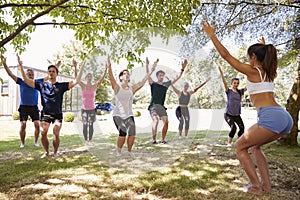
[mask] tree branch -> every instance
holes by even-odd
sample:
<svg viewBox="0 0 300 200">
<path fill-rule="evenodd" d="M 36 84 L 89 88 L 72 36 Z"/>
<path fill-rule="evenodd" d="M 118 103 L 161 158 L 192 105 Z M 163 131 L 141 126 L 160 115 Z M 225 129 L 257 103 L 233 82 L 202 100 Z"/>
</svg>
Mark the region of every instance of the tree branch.
<svg viewBox="0 0 300 200">
<path fill-rule="evenodd" d="M 85 25 L 91 24 L 95 24 L 98 22 L 96 21 L 91 21 L 89 22 L 80 22 L 76 23 L 60 22 L 61 23 L 57 22 L 47 22 L 37 23 L 33 23 L 30 25 L 36 26 L 51 25 L 56 25 L 60 26 L 58 25 L 69 26 Z"/>
<path fill-rule="evenodd" d="M 267 7 L 272 6 L 283 6 L 287 7 L 300 8 L 300 1 L 294 1 L 290 3 L 284 3 L 280 2 L 276 3 L 277 2 L 271 3 L 255 3 L 255 1 L 250 1 L 232 2 L 215 2 L 214 1 L 210 2 L 200 3 L 203 5 L 216 5 L 233 6 L 231 5 L 235 6 L 243 4 L 259 6 Z"/>
<path fill-rule="evenodd" d="M 27 7 L 32 8 L 37 7 L 41 8 L 42 7 L 51 7 L 52 5 L 48 3 L 31 4 L 30 3 L 28 4 L 21 4 L 13 3 L 10 3 L 6 4 L 0 5 L 0 9 L 12 7 L 18 7 L 20 8 L 25 7 L 25 8 Z M 95 10 L 95 9 L 88 7 L 90 6 L 82 5 L 76 5 L 76 7 L 84 8 L 88 9 Z M 58 7 L 65 8 L 71 8 L 75 6 L 65 5 L 67 6 L 60 6 Z"/>
<path fill-rule="evenodd" d="M 0 48 L 4 46 L 7 43 L 17 36 L 23 30 L 34 23 L 34 19 L 35 20 L 42 16 L 47 14 L 52 10 L 67 2 L 68 0 L 61 0 L 61 1 L 54 5 L 49 7 L 49 8 L 37 14 L 23 23 L 23 24 L 12 33 L 8 36 L 2 40 L 0 42 Z"/>
<path fill-rule="evenodd" d="M 299 37 L 295 37 L 297 38 L 293 38 L 284 42 L 277 44 L 273 44 L 277 46 L 278 46 L 286 44 L 293 42 L 291 41 L 299 41 L 300 39 Z M 294 42 L 296 43 L 298 42 Z M 300 65 L 300 64 L 299 63 L 299 65 Z"/>
</svg>

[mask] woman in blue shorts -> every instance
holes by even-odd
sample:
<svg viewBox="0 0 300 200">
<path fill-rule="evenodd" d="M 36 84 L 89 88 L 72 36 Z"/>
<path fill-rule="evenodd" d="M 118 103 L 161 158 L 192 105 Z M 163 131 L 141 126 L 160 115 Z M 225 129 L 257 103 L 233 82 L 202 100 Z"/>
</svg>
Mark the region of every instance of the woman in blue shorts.
<svg viewBox="0 0 300 200">
<path fill-rule="evenodd" d="M 261 148 L 262 145 L 269 143 L 285 135 L 290 133 L 293 123 L 292 119 L 289 113 L 284 109 L 275 101 L 274 88 L 274 84 L 273 82 L 277 74 L 277 68 L 278 62 L 276 48 L 271 44 L 266 45 L 264 38 L 261 38 L 260 42 L 250 46 L 247 51 L 247 56 L 249 64 L 243 63 L 233 57 L 217 38 L 215 35 L 215 28 L 213 27 L 207 22 L 202 22 L 202 26 L 207 35 L 209 36 L 219 54 L 234 68 L 247 76 L 246 86 L 250 95 L 251 102 L 257 110 L 258 114 L 258 122 L 249 128 L 237 141 L 235 145 L 237 156 L 241 164 L 250 180 L 250 184 L 246 188 L 246 192 L 257 195 L 261 195 L 265 192 L 271 192 L 271 186 L 269 173 L 266 158 Z M 256 171 L 255 166 L 248 152 L 249 147 L 250 148 L 262 180 L 260 181 Z"/>
</svg>

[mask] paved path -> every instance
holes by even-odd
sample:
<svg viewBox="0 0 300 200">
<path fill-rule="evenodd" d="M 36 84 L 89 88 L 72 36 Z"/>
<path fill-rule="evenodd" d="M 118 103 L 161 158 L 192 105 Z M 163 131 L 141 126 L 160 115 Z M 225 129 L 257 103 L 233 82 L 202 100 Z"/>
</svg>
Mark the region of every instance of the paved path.
<svg viewBox="0 0 300 200">
<path fill-rule="evenodd" d="M 223 117 L 224 109 L 218 110 L 194 109 L 190 109 L 191 122 L 190 125 L 190 130 L 229 130 L 229 128 L 225 121 Z M 14 136 L 18 136 L 19 126 L 20 128 L 20 122 L 17 120 L 12 120 L 12 117 L 0 117 L 0 138 L 5 138 Z M 107 114 L 102 116 L 97 116 L 97 120 L 95 124 L 95 134 L 100 133 L 116 133 L 116 129 L 114 124 L 112 118 L 111 114 Z M 143 110 L 137 109 L 141 112 L 141 116 L 135 118 L 136 123 L 137 133 L 151 133 L 151 129 L 152 121 L 149 114 L 148 110 Z M 81 134 L 82 127 L 82 123 L 76 117 L 73 123 L 63 122 L 61 133 L 64 134 Z M 256 111 L 243 109 L 242 112 L 242 117 L 244 121 L 246 129 L 252 125 L 252 124 L 256 123 Z M 169 109 L 167 110 L 169 117 L 169 131 L 177 131 L 178 127 L 178 121 L 175 115 L 175 109 Z M 28 121 L 27 126 L 27 133 L 33 136 L 34 127 L 32 122 Z M 158 130 L 161 130 L 162 124 L 160 121 Z M 51 129 L 50 127 L 49 133 L 51 133 Z"/>
</svg>

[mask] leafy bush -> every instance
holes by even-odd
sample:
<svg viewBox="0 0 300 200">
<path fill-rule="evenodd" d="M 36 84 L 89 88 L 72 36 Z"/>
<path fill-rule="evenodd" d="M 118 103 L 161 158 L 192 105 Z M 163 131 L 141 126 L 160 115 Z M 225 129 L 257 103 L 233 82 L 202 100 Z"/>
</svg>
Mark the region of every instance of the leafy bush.
<svg viewBox="0 0 300 200">
<path fill-rule="evenodd" d="M 20 118 L 20 116 L 19 111 L 15 111 L 12 115 L 13 120 L 19 120 Z"/>
<path fill-rule="evenodd" d="M 139 111 L 135 111 L 134 113 L 134 117 L 138 117 L 141 116 L 141 112 Z"/>
<path fill-rule="evenodd" d="M 105 111 L 99 110 L 97 110 L 96 113 L 98 115 L 104 115 L 105 113 Z"/>
<path fill-rule="evenodd" d="M 70 112 L 66 112 L 66 114 L 65 112 L 63 117 L 65 122 L 73 122 L 75 117 L 74 113 Z"/>
</svg>

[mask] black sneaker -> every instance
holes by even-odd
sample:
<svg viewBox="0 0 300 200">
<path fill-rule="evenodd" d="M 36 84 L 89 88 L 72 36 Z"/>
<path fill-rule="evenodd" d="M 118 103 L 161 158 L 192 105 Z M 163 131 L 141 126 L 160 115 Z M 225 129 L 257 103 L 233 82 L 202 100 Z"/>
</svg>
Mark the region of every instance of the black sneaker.
<svg viewBox="0 0 300 200">
<path fill-rule="evenodd" d="M 153 143 L 151 144 L 157 144 L 157 141 L 155 140 L 151 142 Z"/>
<path fill-rule="evenodd" d="M 165 144 L 168 143 L 164 140 L 160 142 L 163 144 Z"/>
</svg>

